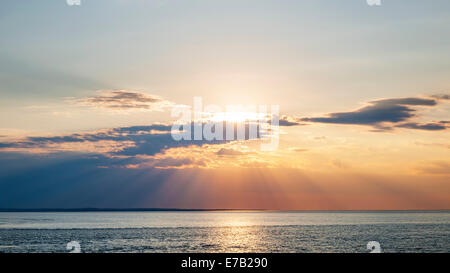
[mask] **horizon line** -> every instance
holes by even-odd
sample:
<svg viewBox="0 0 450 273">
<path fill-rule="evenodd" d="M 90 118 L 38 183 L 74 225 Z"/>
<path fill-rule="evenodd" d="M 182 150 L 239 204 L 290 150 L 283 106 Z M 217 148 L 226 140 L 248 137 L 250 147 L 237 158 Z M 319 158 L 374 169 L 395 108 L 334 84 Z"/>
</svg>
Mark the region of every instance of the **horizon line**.
<svg viewBox="0 0 450 273">
<path fill-rule="evenodd" d="M 362 209 L 332 210 L 297 210 L 269 209 L 228 209 L 220 208 L 208 209 L 190 208 L 186 209 L 180 208 L 34 208 L 0 208 L 0 212 L 159 212 L 209 212 L 218 211 L 222 212 L 229 211 L 238 211 L 271 212 L 437 212 L 450 211 L 450 209 L 378 209 L 366 210 Z"/>
</svg>

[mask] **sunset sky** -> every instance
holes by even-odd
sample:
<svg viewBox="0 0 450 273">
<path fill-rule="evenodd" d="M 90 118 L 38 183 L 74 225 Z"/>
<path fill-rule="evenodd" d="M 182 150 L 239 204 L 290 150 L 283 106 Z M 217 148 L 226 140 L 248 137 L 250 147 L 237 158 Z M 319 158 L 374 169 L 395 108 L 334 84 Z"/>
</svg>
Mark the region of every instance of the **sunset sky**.
<svg viewBox="0 0 450 273">
<path fill-rule="evenodd" d="M 0 208 L 146 208 L 328 210 L 450 209 L 450 2 L 446 0 L 382 1 L 382 6 L 369 6 L 365 0 L 337 1 L 232 0 L 222 1 L 200 0 L 183 1 L 167 0 L 81 0 L 81 6 L 70 6 L 64 1 L 23 1 L 5 0 L 0 5 Z M 237 141 L 174 141 L 170 131 L 177 118 L 172 115 L 173 106 L 193 106 L 194 97 L 201 97 L 204 106 L 214 104 L 224 109 L 228 105 L 278 105 L 280 111 L 279 146 L 274 151 L 261 150 L 262 138 L 249 138 Z M 235 118 L 246 117 L 235 112 Z"/>
</svg>

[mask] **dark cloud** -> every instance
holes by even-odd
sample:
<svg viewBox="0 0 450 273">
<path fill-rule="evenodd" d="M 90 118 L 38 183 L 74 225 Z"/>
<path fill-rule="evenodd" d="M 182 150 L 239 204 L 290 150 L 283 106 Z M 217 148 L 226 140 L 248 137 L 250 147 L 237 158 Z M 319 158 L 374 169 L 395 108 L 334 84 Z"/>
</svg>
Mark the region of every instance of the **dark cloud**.
<svg viewBox="0 0 450 273">
<path fill-rule="evenodd" d="M 63 136 L 37 137 L 28 137 L 23 139 L 7 142 L 0 142 L 0 151 L 7 151 L 30 152 L 37 151 L 38 153 L 47 152 L 61 152 L 59 151 L 109 154 L 115 156 L 127 156 L 131 157 L 140 155 L 149 156 L 154 155 L 162 151 L 170 148 L 192 146 L 190 145 L 200 146 L 204 144 L 220 144 L 230 142 L 226 140 L 226 127 L 224 123 L 222 140 L 194 140 L 194 133 L 193 124 L 190 124 L 191 128 L 191 140 L 175 140 L 171 134 L 172 124 L 152 124 L 154 125 L 141 126 L 122 127 L 87 133 L 79 133 Z M 243 140 L 248 140 L 254 138 L 260 138 L 264 133 L 257 128 L 256 136 L 252 137 L 250 133 L 250 127 L 247 123 L 244 127 Z M 234 125 L 234 139 L 238 139 L 238 124 Z M 202 128 L 202 132 L 205 124 L 201 124 Z"/>
<path fill-rule="evenodd" d="M 284 117 L 279 118 L 279 126 L 292 126 L 305 125 L 297 120 L 298 119 L 288 117 L 286 116 L 282 116 Z"/>
<path fill-rule="evenodd" d="M 433 106 L 437 104 L 436 100 L 431 99 L 421 98 L 416 98 L 412 97 L 414 98 L 400 98 L 386 99 L 376 100 L 369 103 L 383 105 L 400 105 L 421 106 Z"/>
<path fill-rule="evenodd" d="M 281 116 L 278 116 L 274 115 L 270 121 L 269 120 L 270 124 L 274 124 L 276 123 L 275 120 L 278 119 L 278 125 L 280 126 L 284 126 L 288 127 L 293 126 L 305 125 L 305 123 L 300 122 L 300 120 L 298 118 L 285 115 Z"/>
<path fill-rule="evenodd" d="M 98 92 L 102 95 L 92 97 L 84 98 L 75 101 L 78 103 L 84 105 L 110 109 L 117 110 L 129 110 L 133 109 L 150 110 L 160 110 L 166 107 L 173 105 L 172 103 L 161 98 L 157 96 L 134 91 L 122 90 L 107 90 Z"/>
<path fill-rule="evenodd" d="M 0 148 L 10 148 L 15 146 L 15 143 L 0 143 Z"/>
<path fill-rule="evenodd" d="M 204 159 L 192 156 L 180 157 L 165 156 L 164 152 L 170 148 L 194 146 L 200 146 L 204 144 L 223 144 L 227 141 L 184 140 L 175 142 L 171 134 L 172 124 L 155 124 L 146 126 L 123 127 L 87 133 L 80 133 L 64 136 L 30 137 L 19 140 L 0 143 L 0 208 L 36 208 L 110 207 L 138 207 L 145 206 L 158 207 L 165 197 L 160 195 L 160 189 L 175 173 L 174 169 L 195 165 L 195 168 L 207 165 Z M 95 147 L 105 142 L 113 148 L 102 151 Z M 91 151 L 79 150 L 77 148 L 94 145 Z M 222 150 L 220 154 L 231 154 L 231 150 Z M 54 146 L 70 147 L 62 151 Z M 246 133 L 246 139 L 250 138 Z"/>
<path fill-rule="evenodd" d="M 10 148 L 27 149 L 40 148 L 45 149 L 56 145 L 67 144 L 86 144 L 91 143 L 95 145 L 100 142 L 109 141 L 117 145 L 124 143 L 132 143 L 135 145 L 124 145 L 122 150 L 113 149 L 109 154 L 116 155 L 125 155 L 129 156 L 144 155 L 153 155 L 160 152 L 164 149 L 175 147 L 194 145 L 201 145 L 206 142 L 198 141 L 176 141 L 172 138 L 171 131 L 171 125 L 165 125 L 155 124 L 157 125 L 124 127 L 89 133 L 80 134 L 80 133 L 64 136 L 38 137 L 29 137 L 22 140 L 12 142 L 0 143 L 0 147 Z M 77 148 L 74 148 L 73 152 L 77 152 Z M 91 152 L 96 153 L 95 149 Z"/>
<path fill-rule="evenodd" d="M 396 125 L 396 127 L 404 128 L 421 130 L 425 130 L 434 131 L 443 130 L 447 129 L 448 126 L 444 123 L 439 122 L 433 123 L 417 123 L 409 122 L 411 123 L 407 123 Z"/>
<path fill-rule="evenodd" d="M 398 98 L 377 100 L 369 102 L 369 105 L 361 108 L 354 111 L 346 112 L 331 113 L 324 117 L 311 117 L 299 119 L 300 121 L 307 122 L 338 124 L 367 125 L 374 127 L 374 131 L 387 131 L 391 130 L 393 126 L 402 128 L 426 130 L 443 130 L 447 128 L 439 123 L 431 123 L 421 124 L 408 122 L 410 119 L 416 116 L 417 110 L 416 106 L 427 106 L 429 107 L 437 105 L 437 100 L 432 98 L 413 98 Z"/>
<path fill-rule="evenodd" d="M 409 106 L 431 106 L 436 105 L 436 101 L 432 99 L 407 98 L 403 99 L 391 99 L 372 101 L 369 105 L 354 111 L 348 112 L 332 113 L 325 117 L 302 118 L 302 121 L 326 123 L 349 124 L 354 124 L 371 125 L 384 122 L 389 122 L 393 123 L 405 121 L 414 116 L 415 109 L 414 109 Z"/>
<path fill-rule="evenodd" d="M 294 121 L 284 120 L 279 120 L 279 126 L 293 126 L 302 125 L 299 123 Z"/>
<path fill-rule="evenodd" d="M 148 205 L 149 200 L 160 200 L 164 197 L 158 196 L 158 189 L 170 178 L 174 171 L 169 169 L 192 165 L 201 166 L 207 164 L 200 159 L 196 158 L 176 158 L 160 156 L 166 149 L 178 147 L 199 146 L 206 144 L 225 143 L 225 141 L 186 140 L 176 141 L 172 138 L 171 132 L 172 126 L 164 124 L 156 124 L 145 126 L 123 127 L 88 133 L 80 133 L 64 136 L 36 137 L 30 137 L 14 141 L 0 143 L 0 207 L 4 208 L 81 207 L 118 207 L 136 207 Z M 112 145 L 112 149 L 99 150 L 96 146 L 105 142 L 105 146 Z M 79 150 L 79 147 L 93 146 L 91 151 Z M 62 151 L 56 147 L 69 145 L 70 149 Z M 151 204 L 157 208 L 157 203 Z"/>
<path fill-rule="evenodd" d="M 131 159 L 110 158 L 102 156 L 89 156 L 82 154 L 65 153 L 53 154 L 47 156 L 28 154 L 1 154 L 0 161 L 0 208 L 29 208 L 58 207 L 62 208 L 85 207 L 135 207 L 144 206 L 143 202 L 149 198 L 153 200 L 158 197 L 158 189 L 165 182 L 172 172 L 171 170 L 165 170 L 147 169 L 143 170 L 122 168 L 100 168 L 100 166 L 122 165 Z"/>
</svg>

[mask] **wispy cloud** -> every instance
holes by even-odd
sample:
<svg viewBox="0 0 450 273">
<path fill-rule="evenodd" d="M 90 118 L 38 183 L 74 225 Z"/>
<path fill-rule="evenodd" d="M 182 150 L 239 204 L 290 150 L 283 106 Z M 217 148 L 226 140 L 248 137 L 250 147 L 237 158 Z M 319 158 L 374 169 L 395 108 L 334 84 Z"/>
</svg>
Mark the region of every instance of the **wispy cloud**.
<svg viewBox="0 0 450 273">
<path fill-rule="evenodd" d="M 433 147 L 444 148 L 450 149 L 450 144 L 442 143 L 429 143 L 419 142 L 415 142 L 416 145 L 425 146 Z"/>
<path fill-rule="evenodd" d="M 427 174 L 438 175 L 450 175 L 450 163 L 445 161 L 434 161 L 436 162 L 425 163 L 421 166 L 417 168 L 419 171 Z"/>
<path fill-rule="evenodd" d="M 435 94 L 437 95 L 433 95 L 432 97 L 437 99 L 440 100 L 450 100 L 450 94 Z"/>
<path fill-rule="evenodd" d="M 70 99 L 77 104 L 81 105 L 107 109 L 112 110 L 138 110 L 157 111 L 161 111 L 175 104 L 162 98 L 158 96 L 135 91 L 121 90 L 100 90 L 102 91 L 97 91 L 100 95 L 78 99 Z"/>
</svg>

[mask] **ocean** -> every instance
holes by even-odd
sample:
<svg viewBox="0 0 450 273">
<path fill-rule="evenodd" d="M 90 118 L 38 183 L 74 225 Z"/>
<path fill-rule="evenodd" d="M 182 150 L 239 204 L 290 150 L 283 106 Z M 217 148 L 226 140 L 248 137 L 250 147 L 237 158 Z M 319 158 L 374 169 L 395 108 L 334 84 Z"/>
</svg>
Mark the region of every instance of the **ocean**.
<svg viewBox="0 0 450 273">
<path fill-rule="evenodd" d="M 0 212 L 0 252 L 68 252 L 67 243 L 76 241 L 79 245 L 81 252 L 138 252 L 178 253 L 213 252 L 269 252 L 273 253 L 308 252 L 336 252 L 367 253 L 367 243 L 374 240 L 380 244 L 382 252 L 450 252 L 450 211 L 428 212 L 279 212 L 255 211 L 213 211 L 191 212 L 181 212 Z"/>
</svg>

